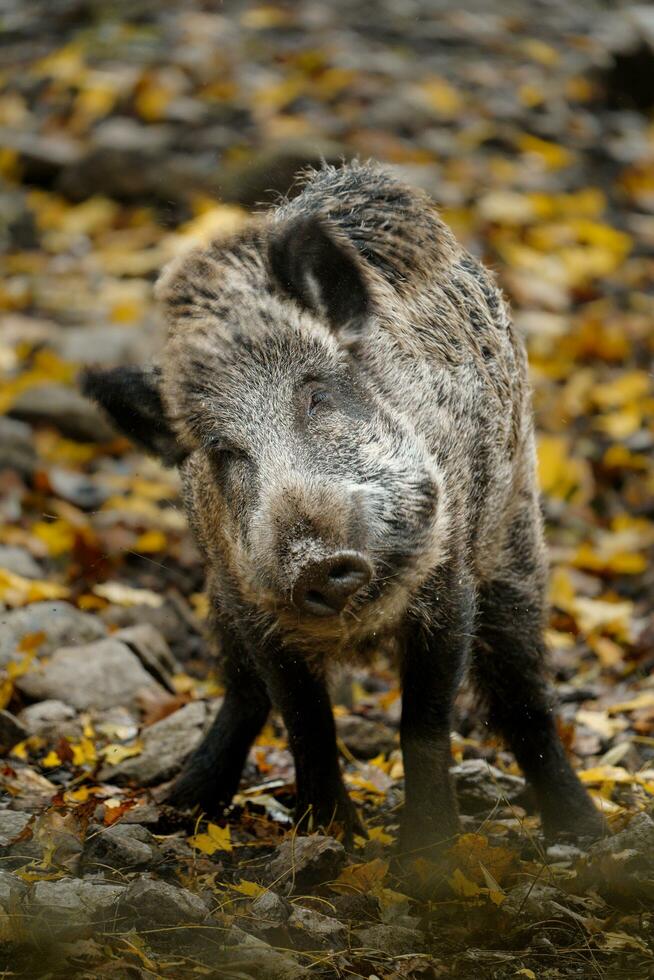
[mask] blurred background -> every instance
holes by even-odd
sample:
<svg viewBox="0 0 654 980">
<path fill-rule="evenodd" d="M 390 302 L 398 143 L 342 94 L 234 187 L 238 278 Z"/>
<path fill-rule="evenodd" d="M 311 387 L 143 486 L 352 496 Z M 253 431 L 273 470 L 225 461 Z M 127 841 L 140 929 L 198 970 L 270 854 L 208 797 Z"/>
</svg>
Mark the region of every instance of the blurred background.
<svg viewBox="0 0 654 980">
<path fill-rule="evenodd" d="M 242 227 L 251 213 L 290 191 L 299 167 L 357 157 L 382 160 L 403 178 L 430 191 L 462 242 L 496 271 L 529 347 L 539 438 L 539 463 L 553 567 L 550 643 L 562 707 L 562 732 L 586 781 L 616 824 L 648 802 L 654 786 L 654 622 L 652 618 L 654 521 L 654 398 L 651 369 L 654 333 L 654 6 L 593 0 L 489 0 L 456 4 L 439 0 L 304 0 L 266 3 L 136 0 L 0 0 L 0 313 L 0 601 L 4 606 L 0 664 L 14 664 L 2 683 L 2 701 L 25 727 L 12 761 L 41 774 L 27 786 L 37 796 L 93 770 L 104 756 L 106 773 L 148 785 L 170 774 L 139 769 L 138 729 L 217 691 L 204 656 L 202 573 L 176 502 L 176 475 L 134 452 L 76 391 L 79 366 L 153 362 L 161 339 L 161 323 L 152 299 L 152 283 L 167 260 L 191 246 Z M 25 711 L 62 694 L 53 680 L 29 680 L 37 658 L 56 649 L 46 599 L 92 616 L 94 628 L 63 611 L 65 642 L 89 642 L 116 628 L 149 622 L 177 657 L 167 701 L 160 691 L 134 709 L 127 700 L 110 706 L 115 720 L 96 723 L 97 746 L 74 758 L 32 738 Z M 360 717 L 390 726 L 391 747 L 399 708 L 394 679 L 384 671 L 356 679 L 340 692 L 341 714 L 354 730 Z M 462 705 L 456 758 L 488 758 L 510 772 L 513 764 Z M 290 763 L 284 742 L 269 735 L 250 758 L 250 778 L 288 777 Z M 27 790 L 16 774 L 8 778 L 14 799 Z M 94 703 L 79 695 L 69 721 Z M 402 768 L 385 772 L 387 796 Z M 81 684 L 78 664 L 68 680 Z M 22 649 L 25 636 L 43 637 Z"/>
</svg>

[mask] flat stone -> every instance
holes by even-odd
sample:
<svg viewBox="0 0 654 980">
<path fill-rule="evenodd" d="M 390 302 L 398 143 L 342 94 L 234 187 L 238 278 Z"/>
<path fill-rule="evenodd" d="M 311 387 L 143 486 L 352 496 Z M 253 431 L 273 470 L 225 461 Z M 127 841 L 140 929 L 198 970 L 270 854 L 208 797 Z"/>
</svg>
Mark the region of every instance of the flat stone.
<svg viewBox="0 0 654 980">
<path fill-rule="evenodd" d="M 108 928 L 117 918 L 118 902 L 126 886 L 92 879 L 63 878 L 55 881 L 39 881 L 34 884 L 29 899 L 28 908 L 31 915 L 39 917 L 41 929 L 56 939 L 87 935 L 91 935 L 100 928 Z"/>
<path fill-rule="evenodd" d="M 463 813 L 476 813 L 486 811 L 496 806 L 516 801 L 526 791 L 526 784 L 523 778 L 504 773 L 484 760 L 470 759 L 450 768 L 450 772 L 455 781 L 458 800 Z"/>
<path fill-rule="evenodd" d="M 11 660 L 18 660 L 23 656 L 18 649 L 21 640 L 28 635 L 43 633 L 44 637 L 38 647 L 38 656 L 48 656 L 60 647 L 87 643 L 105 636 L 107 631 L 103 621 L 80 610 L 68 603 L 60 601 L 43 601 L 10 611 L 0 611 L 0 666 L 4 666 Z"/>
<path fill-rule="evenodd" d="M 272 926 L 278 926 L 285 923 L 289 918 L 291 911 L 291 906 L 286 900 L 272 891 L 268 890 L 256 898 L 251 907 L 251 914 L 260 921 L 263 920 L 268 924 Z"/>
<path fill-rule="evenodd" d="M 25 896 L 28 890 L 26 885 L 20 878 L 8 871 L 0 869 L 0 906 L 7 911 L 16 903 L 20 902 Z"/>
<path fill-rule="evenodd" d="M 28 824 L 31 818 L 29 813 L 5 810 L 0 811 L 0 848 L 8 848 L 16 838 L 21 834 Z"/>
<path fill-rule="evenodd" d="M 294 947 L 299 948 L 312 949 L 316 948 L 345 949 L 348 944 L 348 928 L 344 923 L 333 917 L 326 915 L 315 910 L 294 905 L 288 923 Z"/>
<path fill-rule="evenodd" d="M 28 736 L 29 733 L 25 726 L 12 714 L 8 711 L 3 709 L 0 712 L 0 755 L 5 754 L 11 750 L 16 744 Z"/>
<path fill-rule="evenodd" d="M 100 771 L 99 778 L 104 781 L 124 783 L 131 780 L 140 786 L 156 785 L 173 777 L 180 769 L 185 759 L 199 743 L 203 734 L 203 728 L 207 715 L 206 703 L 199 701 L 191 702 L 160 721 L 144 729 L 141 734 L 143 746 L 142 752 L 114 766 L 106 766 Z"/>
<path fill-rule="evenodd" d="M 30 426 L 25 423 L 5 416 L 0 416 L 0 470 L 7 469 L 16 470 L 22 477 L 30 477 L 36 467 L 37 457 L 33 442 L 33 435 Z"/>
<path fill-rule="evenodd" d="M 218 955 L 220 967 L 228 975 L 232 974 L 259 980 L 304 980 L 310 976 L 309 971 L 295 960 L 292 953 L 282 953 L 266 942 L 248 933 L 236 926 L 232 926 Z M 243 972 L 243 963 L 247 964 L 247 972 Z"/>
<path fill-rule="evenodd" d="M 137 824 L 128 825 L 116 824 L 108 828 L 99 827 L 92 831 L 84 849 L 83 860 L 84 873 L 101 871 L 107 868 L 123 871 L 150 868 L 156 863 L 159 857 L 155 838 L 147 829 Z"/>
<path fill-rule="evenodd" d="M 425 941 L 423 935 L 417 930 L 407 928 L 397 925 L 375 924 L 362 929 L 355 930 L 356 945 L 392 956 L 402 956 L 425 951 Z"/>
<path fill-rule="evenodd" d="M 645 811 L 636 814 L 625 828 L 617 833 L 593 844 L 588 851 L 591 859 L 606 855 L 615 855 L 626 852 L 631 851 L 640 856 L 640 863 L 645 862 L 649 865 L 654 866 L 654 820 Z"/>
<path fill-rule="evenodd" d="M 291 887 L 298 891 L 336 878 L 346 863 L 346 853 L 342 844 L 333 838 L 317 834 L 303 837 L 298 837 L 285 841 L 277 848 L 269 865 L 268 870 L 271 880 L 275 882 L 275 888 L 282 890 Z"/>
<path fill-rule="evenodd" d="M 115 438 L 116 433 L 96 406 L 76 389 L 59 383 L 49 383 L 25 389 L 13 403 L 9 414 L 14 418 L 31 423 L 47 423 L 57 428 L 66 436 L 93 442 L 104 442 Z"/>
<path fill-rule="evenodd" d="M 49 741 L 54 741 L 61 737 L 78 738 L 83 728 L 74 708 L 62 701 L 52 699 L 48 699 L 28 706 L 19 713 L 18 720 L 23 724 L 30 734 L 38 735 Z"/>
<path fill-rule="evenodd" d="M 175 693 L 172 679 L 174 674 L 179 672 L 181 668 L 173 656 L 167 643 L 161 632 L 149 623 L 140 623 L 115 632 L 114 637 L 127 645 L 136 654 L 150 674 L 156 678 L 160 684 L 171 692 Z"/>
<path fill-rule="evenodd" d="M 37 579 L 42 577 L 43 571 L 30 554 L 24 548 L 0 545 L 0 567 L 25 578 L 30 578 Z"/>
<path fill-rule="evenodd" d="M 58 649 L 46 663 L 40 663 L 17 681 L 17 686 L 22 692 L 34 700 L 50 698 L 64 701 L 81 710 L 91 708 L 103 709 L 118 705 L 135 703 L 140 691 L 151 689 L 163 693 L 161 686 L 146 672 L 138 658 L 126 645 L 112 638 L 107 638 L 88 645 Z"/>
<path fill-rule="evenodd" d="M 209 916 L 209 908 L 202 899 L 188 890 L 166 882 L 146 877 L 137 877 L 125 890 L 120 901 L 120 912 L 130 924 L 142 928 L 159 926 L 190 925 L 206 921 Z"/>
<path fill-rule="evenodd" d="M 565 903 L 566 899 L 565 893 L 554 887 L 538 881 L 534 882 L 530 881 L 518 885 L 510 890 L 505 900 L 502 904 L 502 911 L 513 917 L 517 917 L 526 922 L 537 922 L 565 917 L 565 912 L 561 906 L 561 902 Z"/>
<path fill-rule="evenodd" d="M 380 754 L 386 754 L 396 747 L 397 740 L 394 731 L 386 725 L 355 715 L 336 718 L 336 725 L 337 733 L 354 757 L 362 759 L 370 759 Z"/>
</svg>

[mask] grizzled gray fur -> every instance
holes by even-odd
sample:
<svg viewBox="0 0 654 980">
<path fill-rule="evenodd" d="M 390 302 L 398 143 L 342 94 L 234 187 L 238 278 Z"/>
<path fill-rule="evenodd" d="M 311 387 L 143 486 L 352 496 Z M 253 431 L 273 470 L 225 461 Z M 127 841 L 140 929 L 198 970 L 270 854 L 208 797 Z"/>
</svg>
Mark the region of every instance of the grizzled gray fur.
<svg viewBox="0 0 654 980">
<path fill-rule="evenodd" d="M 330 662 L 384 648 L 396 655 L 404 691 L 401 737 L 407 779 L 402 846 L 407 852 L 446 840 L 458 831 L 457 810 L 448 772 L 452 703 L 467 668 L 494 728 L 505 737 L 534 788 L 547 834 L 598 835 L 603 821 L 574 775 L 559 741 L 543 675 L 546 564 L 535 474 L 534 439 L 523 344 L 514 331 L 504 299 L 489 273 L 457 243 L 426 195 L 402 185 L 377 166 L 355 164 L 309 173 L 301 193 L 235 237 L 177 259 L 162 275 L 157 292 L 168 322 L 168 340 L 157 369 L 90 373 L 85 388 L 135 441 L 181 467 L 187 513 L 206 562 L 213 628 L 220 639 L 226 682 L 226 700 L 213 728 L 172 789 L 171 800 L 215 811 L 230 803 L 249 748 L 274 704 L 283 715 L 296 763 L 298 819 L 308 827 L 340 822 L 351 835 L 358 818 L 342 784 L 325 675 Z"/>
</svg>

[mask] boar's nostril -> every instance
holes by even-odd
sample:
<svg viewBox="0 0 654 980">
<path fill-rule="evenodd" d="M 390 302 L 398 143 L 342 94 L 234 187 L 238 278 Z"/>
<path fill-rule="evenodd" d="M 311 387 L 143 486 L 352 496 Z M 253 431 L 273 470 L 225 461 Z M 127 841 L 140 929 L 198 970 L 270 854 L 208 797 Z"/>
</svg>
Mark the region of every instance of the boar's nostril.
<svg viewBox="0 0 654 980">
<path fill-rule="evenodd" d="M 354 552 L 340 553 L 308 564 L 301 570 L 293 590 L 292 601 L 299 611 L 318 616 L 328 616 L 341 613 L 350 598 L 370 582 L 372 571 L 370 564 L 364 557 Z"/>
</svg>

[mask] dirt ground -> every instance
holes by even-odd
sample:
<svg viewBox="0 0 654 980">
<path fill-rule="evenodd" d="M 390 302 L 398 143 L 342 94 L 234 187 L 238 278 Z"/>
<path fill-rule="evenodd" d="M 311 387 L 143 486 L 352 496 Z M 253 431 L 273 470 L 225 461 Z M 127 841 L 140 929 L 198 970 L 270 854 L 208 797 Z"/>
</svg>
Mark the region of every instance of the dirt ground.
<svg viewBox="0 0 654 980">
<path fill-rule="evenodd" d="M 0 5 L 0 377 L 0 968 L 3 977 L 240 978 L 287 980 L 304 977 L 428 980 L 435 978 L 645 978 L 654 976 L 654 641 L 652 550 L 654 543 L 654 342 L 654 7 L 611 3 L 293 0 L 286 3 L 4 0 Z M 465 831 L 440 868 L 422 868 L 434 891 L 419 902 L 403 892 L 391 866 L 403 789 L 397 678 L 384 662 L 334 677 L 334 702 L 346 781 L 370 831 L 351 853 L 323 834 L 303 839 L 292 834 L 293 768 L 281 722 L 273 717 L 251 752 L 240 793 L 223 820 L 172 812 L 156 800 L 208 726 L 220 702 L 221 684 L 203 635 L 202 571 L 179 506 L 177 475 L 133 450 L 77 391 L 81 366 L 152 363 L 163 337 L 151 289 L 161 266 L 185 249 L 244 226 L 252 212 L 288 192 L 299 166 L 356 157 L 377 159 L 432 194 L 461 240 L 496 271 L 529 346 L 539 438 L 539 464 L 552 565 L 549 641 L 563 739 L 614 835 L 584 851 L 566 842 L 546 847 L 521 773 L 462 692 L 453 737 L 453 765 Z"/>
</svg>

